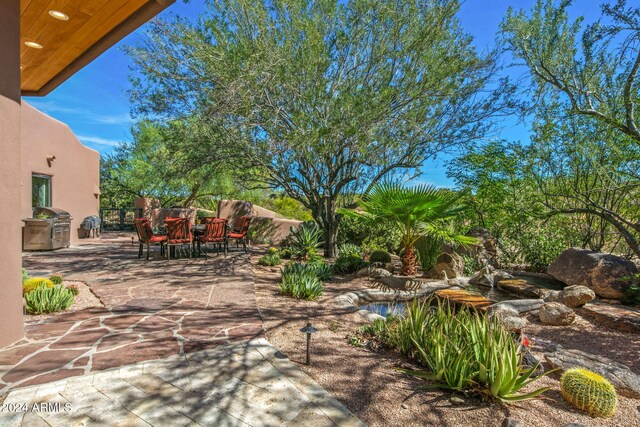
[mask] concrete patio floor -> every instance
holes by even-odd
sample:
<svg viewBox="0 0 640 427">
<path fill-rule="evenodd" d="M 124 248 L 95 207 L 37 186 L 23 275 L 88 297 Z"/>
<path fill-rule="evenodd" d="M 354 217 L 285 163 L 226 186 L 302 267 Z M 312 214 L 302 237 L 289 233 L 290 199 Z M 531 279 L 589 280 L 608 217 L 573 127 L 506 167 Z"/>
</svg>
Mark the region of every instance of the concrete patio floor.
<svg viewBox="0 0 640 427">
<path fill-rule="evenodd" d="M 44 385 L 21 388 L 11 392 L 3 404 L 18 411 L 0 413 L 0 425 L 57 426 L 79 425 L 168 426 L 306 426 L 359 426 L 364 425 L 343 406 L 296 366 L 282 355 L 263 338 L 154 361 L 143 362 L 84 376 L 61 380 Z"/>
</svg>

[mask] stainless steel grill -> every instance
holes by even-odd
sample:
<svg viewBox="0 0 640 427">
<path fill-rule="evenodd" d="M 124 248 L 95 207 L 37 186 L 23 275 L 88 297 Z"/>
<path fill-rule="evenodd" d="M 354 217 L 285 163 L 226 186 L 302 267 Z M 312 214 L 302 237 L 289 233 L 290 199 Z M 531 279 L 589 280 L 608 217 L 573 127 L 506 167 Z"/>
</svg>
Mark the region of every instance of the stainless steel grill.
<svg viewBox="0 0 640 427">
<path fill-rule="evenodd" d="M 33 218 L 26 218 L 22 221 L 26 223 L 23 229 L 23 250 L 51 250 L 69 246 L 70 240 L 71 215 L 66 211 L 56 208 L 37 207 L 33 209 Z"/>
</svg>

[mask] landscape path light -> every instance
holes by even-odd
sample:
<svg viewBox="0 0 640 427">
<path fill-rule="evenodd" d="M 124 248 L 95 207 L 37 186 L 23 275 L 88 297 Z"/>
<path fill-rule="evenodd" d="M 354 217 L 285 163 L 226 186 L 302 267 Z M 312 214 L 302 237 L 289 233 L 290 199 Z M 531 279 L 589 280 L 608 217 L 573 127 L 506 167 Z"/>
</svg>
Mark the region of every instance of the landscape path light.
<svg viewBox="0 0 640 427">
<path fill-rule="evenodd" d="M 318 330 L 312 326 L 312 325 L 309 321 L 306 326 L 304 328 L 300 329 L 300 331 L 307 334 L 306 349 L 306 365 L 310 365 L 310 352 L 311 336 L 312 334 L 317 332 Z"/>
</svg>

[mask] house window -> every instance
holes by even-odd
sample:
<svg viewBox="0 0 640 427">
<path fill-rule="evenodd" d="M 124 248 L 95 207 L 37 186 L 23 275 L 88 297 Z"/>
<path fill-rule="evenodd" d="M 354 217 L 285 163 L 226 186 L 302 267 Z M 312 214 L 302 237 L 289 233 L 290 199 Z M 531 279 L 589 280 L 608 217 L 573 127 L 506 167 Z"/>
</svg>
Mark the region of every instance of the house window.
<svg viewBox="0 0 640 427">
<path fill-rule="evenodd" d="M 32 174 L 32 207 L 51 207 L 51 176 L 38 174 Z"/>
</svg>

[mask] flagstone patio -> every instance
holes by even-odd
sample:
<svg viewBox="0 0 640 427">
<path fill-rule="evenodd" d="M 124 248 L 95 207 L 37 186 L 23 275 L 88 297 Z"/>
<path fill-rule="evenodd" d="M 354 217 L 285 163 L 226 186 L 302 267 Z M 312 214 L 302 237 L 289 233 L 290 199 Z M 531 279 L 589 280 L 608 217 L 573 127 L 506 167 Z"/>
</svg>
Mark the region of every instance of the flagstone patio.
<svg viewBox="0 0 640 427">
<path fill-rule="evenodd" d="M 0 351 L 0 394 L 14 387 L 39 384 L 148 360 L 189 353 L 262 336 L 262 321 L 256 304 L 249 255 L 242 252 L 231 252 L 228 257 L 190 258 L 167 261 L 157 256 L 149 261 L 137 258 L 137 245 L 133 246 L 130 239 L 126 238 L 51 252 L 24 254 L 23 264 L 33 276 L 60 272 L 66 279 L 86 282 L 105 307 L 90 308 L 63 314 L 42 321 L 26 323 L 24 340 Z"/>
</svg>

